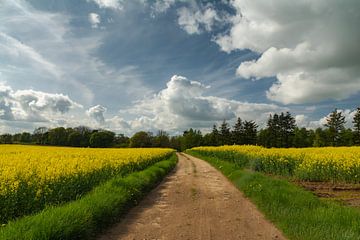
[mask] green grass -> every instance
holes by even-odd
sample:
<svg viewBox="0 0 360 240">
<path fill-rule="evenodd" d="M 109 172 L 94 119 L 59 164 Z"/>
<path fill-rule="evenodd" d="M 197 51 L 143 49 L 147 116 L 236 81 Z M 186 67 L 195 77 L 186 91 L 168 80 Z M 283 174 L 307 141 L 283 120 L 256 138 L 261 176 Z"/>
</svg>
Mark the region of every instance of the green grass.
<svg viewBox="0 0 360 240">
<path fill-rule="evenodd" d="M 50 207 L 35 215 L 25 217 L 16 221 L 10 222 L 4 227 L 0 228 L 0 240 L 20 239 L 29 240 L 42 240 L 49 239 L 53 240 L 78 239 L 92 239 L 106 227 L 115 222 L 130 208 L 138 203 L 140 199 L 160 182 L 167 173 L 173 169 L 178 159 L 174 153 L 171 158 L 158 162 L 144 170 L 139 172 L 133 173 L 125 177 L 115 177 L 103 184 L 99 186 L 79 200 L 56 207 Z"/>
<path fill-rule="evenodd" d="M 242 191 L 247 197 L 251 199 L 270 221 L 272 221 L 290 240 L 360 240 L 360 210 L 355 208 L 347 207 L 331 201 L 321 200 L 310 192 L 303 189 L 283 179 L 278 179 L 267 176 L 260 173 L 242 169 L 232 163 L 208 156 L 203 156 L 193 151 L 186 151 L 192 155 L 198 157 L 207 161 L 219 170 L 232 181 L 234 185 Z"/>
</svg>

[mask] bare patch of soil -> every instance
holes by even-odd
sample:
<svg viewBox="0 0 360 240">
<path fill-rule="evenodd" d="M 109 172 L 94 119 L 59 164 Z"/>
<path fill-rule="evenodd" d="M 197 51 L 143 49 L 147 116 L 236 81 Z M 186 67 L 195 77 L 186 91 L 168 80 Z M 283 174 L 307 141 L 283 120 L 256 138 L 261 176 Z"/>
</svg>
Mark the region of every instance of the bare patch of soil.
<svg viewBox="0 0 360 240">
<path fill-rule="evenodd" d="M 256 240 L 286 239 L 282 233 L 269 222 L 264 217 L 249 200 L 220 173 L 206 162 L 185 154 L 178 154 L 179 162 L 174 172 L 170 175 L 137 206 L 130 211 L 121 223 L 116 225 L 99 238 L 103 240 L 120 239 L 130 240 L 145 239 L 161 239 L 166 240 L 189 239 L 193 240 L 204 239 L 235 240 L 233 239 Z"/>
<path fill-rule="evenodd" d="M 356 207 L 360 208 L 360 184 L 337 183 L 325 182 L 316 182 L 296 181 L 295 183 L 301 186 L 307 190 L 312 191 L 316 195 L 321 198 L 330 199 L 337 201 L 349 206 Z"/>
</svg>

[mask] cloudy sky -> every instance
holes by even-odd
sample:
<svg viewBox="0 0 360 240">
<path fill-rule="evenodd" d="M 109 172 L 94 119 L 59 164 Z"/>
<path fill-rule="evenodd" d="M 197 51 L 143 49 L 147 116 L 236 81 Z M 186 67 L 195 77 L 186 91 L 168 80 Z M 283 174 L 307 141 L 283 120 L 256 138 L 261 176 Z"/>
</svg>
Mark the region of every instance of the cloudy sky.
<svg viewBox="0 0 360 240">
<path fill-rule="evenodd" d="M 30 131 L 39 126 L 55 127 L 85 125 L 96 128 L 103 128 L 130 135 L 139 130 L 155 130 L 164 129 L 175 135 L 192 126 L 204 130 L 225 119 L 232 123 L 238 117 L 249 120 L 255 120 L 262 127 L 270 113 L 288 111 L 295 115 L 298 125 L 315 128 L 322 125 L 327 114 L 335 108 L 341 109 L 347 117 L 349 127 L 355 110 L 360 104 L 360 2 L 356 0 L 318 0 L 314 1 L 256 0 L 207 1 L 143 0 L 33 0 L 29 1 L 13 0 L 0 0 L 0 133 L 9 132 Z"/>
</svg>

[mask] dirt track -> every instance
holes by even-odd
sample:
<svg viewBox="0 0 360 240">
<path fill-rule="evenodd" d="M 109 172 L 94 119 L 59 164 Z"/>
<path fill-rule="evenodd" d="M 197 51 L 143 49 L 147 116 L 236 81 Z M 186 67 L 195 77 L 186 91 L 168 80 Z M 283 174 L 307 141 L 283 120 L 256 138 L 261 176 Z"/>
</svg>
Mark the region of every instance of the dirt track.
<svg viewBox="0 0 360 240">
<path fill-rule="evenodd" d="M 248 200 L 220 173 L 207 163 L 203 161 L 185 154 L 178 154 L 179 162 L 174 172 L 171 174 L 136 207 L 129 212 L 122 222 L 116 225 L 99 238 L 103 240 L 116 239 L 136 240 L 153 239 L 171 240 L 186 239 L 192 240 L 201 239 L 212 239 L 227 240 L 240 239 L 253 240 L 270 239 L 285 239 L 281 232 L 265 219 L 252 203 Z"/>
</svg>

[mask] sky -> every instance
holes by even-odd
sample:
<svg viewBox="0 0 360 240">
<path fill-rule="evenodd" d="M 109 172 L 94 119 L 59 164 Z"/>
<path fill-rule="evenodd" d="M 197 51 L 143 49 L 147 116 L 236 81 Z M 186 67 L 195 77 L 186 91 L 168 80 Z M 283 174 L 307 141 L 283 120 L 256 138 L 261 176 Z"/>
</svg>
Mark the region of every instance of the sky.
<svg viewBox="0 0 360 240">
<path fill-rule="evenodd" d="M 233 124 L 238 117 L 247 120 L 255 120 L 260 128 L 265 126 L 270 114 L 290 111 L 300 127 L 316 128 L 323 126 L 327 115 L 336 108 L 346 116 L 347 127 L 352 127 L 352 121 L 356 108 L 360 106 L 360 2 L 356 0 L 300 0 L 296 1 L 274 0 L 224 0 L 220 1 L 130 0 L 0 0 L 0 133 L 31 131 L 38 127 L 73 127 L 81 125 L 109 130 L 130 135 L 140 130 L 151 131 L 165 130 L 172 134 L 179 134 L 190 127 L 199 129 L 205 132 L 225 120 Z"/>
</svg>

